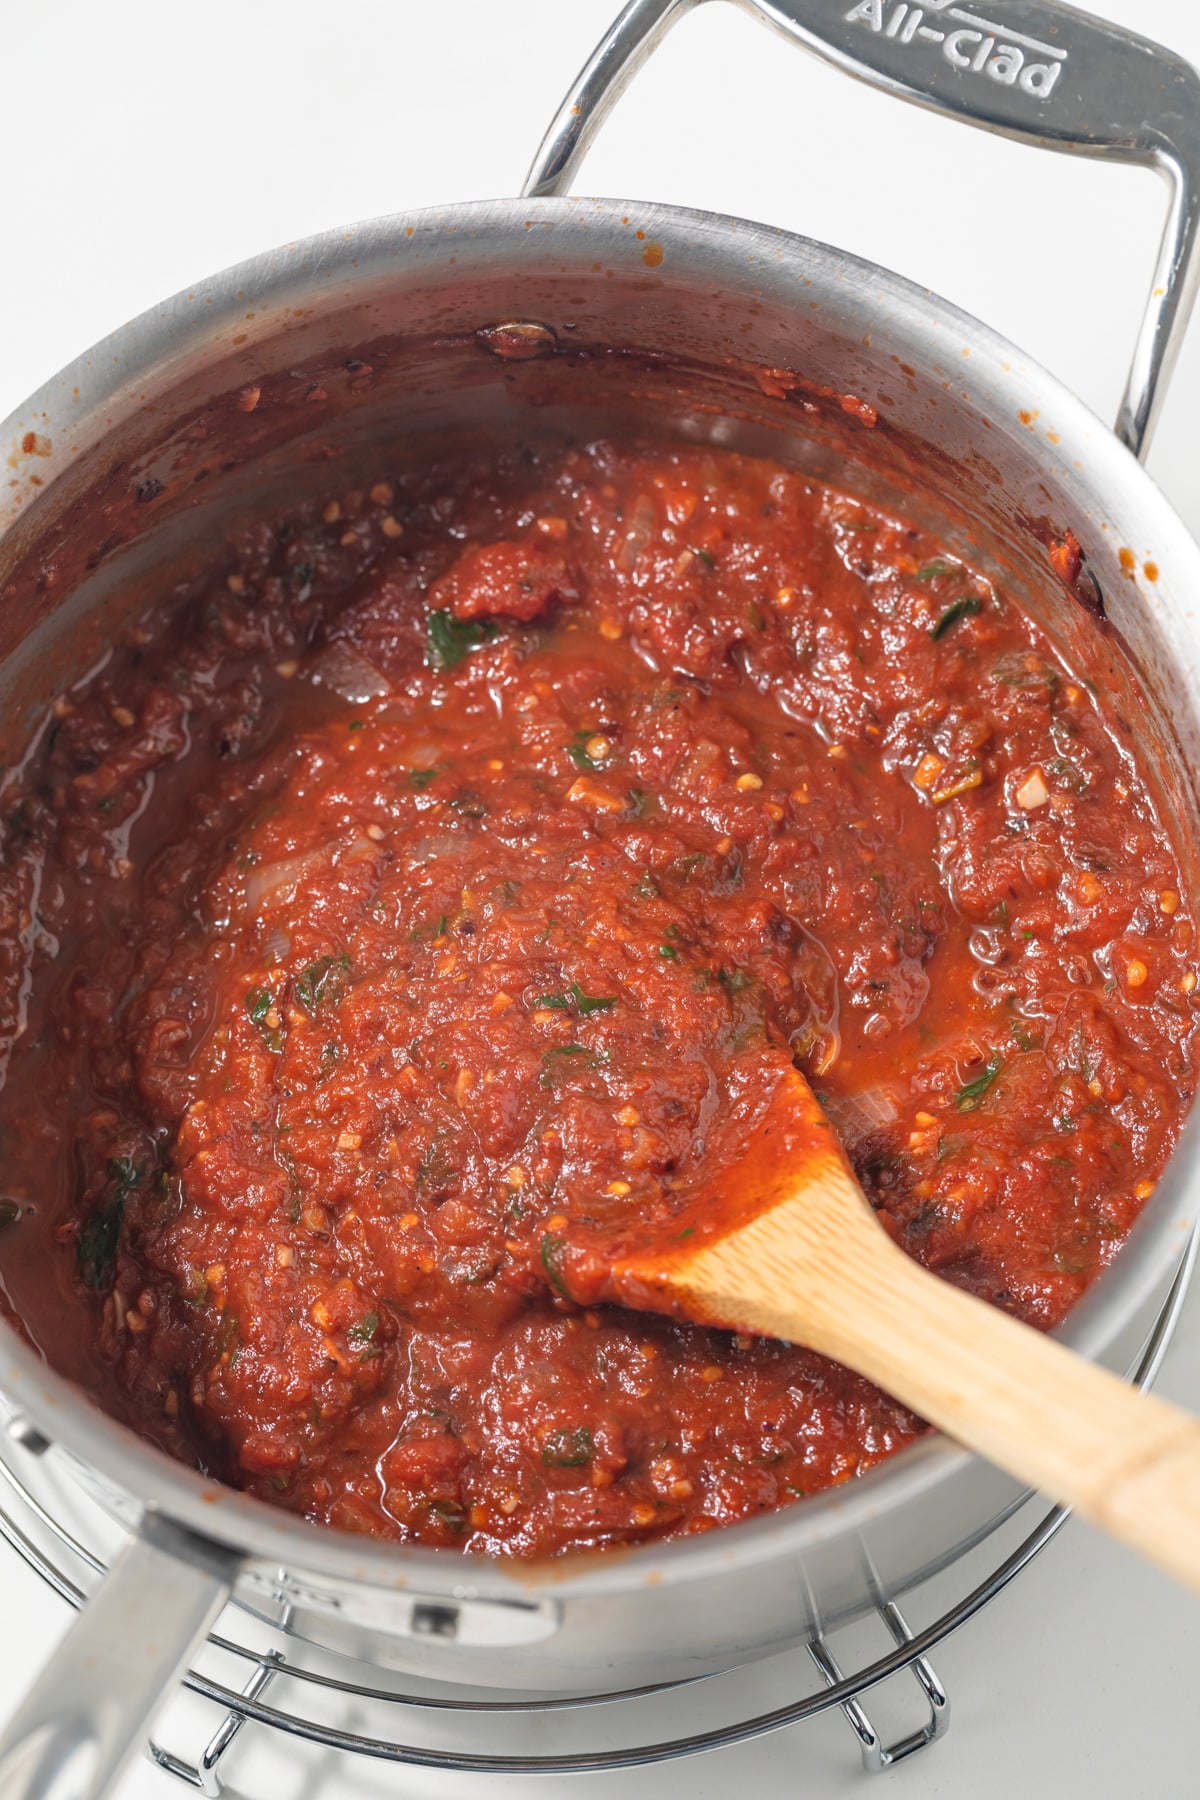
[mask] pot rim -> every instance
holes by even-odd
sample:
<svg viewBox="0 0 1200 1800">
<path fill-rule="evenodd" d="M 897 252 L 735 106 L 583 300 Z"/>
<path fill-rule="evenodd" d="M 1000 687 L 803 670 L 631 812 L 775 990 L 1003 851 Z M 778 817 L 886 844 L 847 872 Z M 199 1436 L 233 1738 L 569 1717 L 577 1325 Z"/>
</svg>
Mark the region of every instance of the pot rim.
<svg viewBox="0 0 1200 1800">
<path fill-rule="evenodd" d="M 267 251 L 152 307 L 51 377 L 0 428 L 13 444 L 17 477 L 0 496 L 0 529 L 7 530 L 83 449 L 101 441 L 122 395 L 148 377 L 169 385 L 174 369 L 207 345 L 224 355 L 223 327 L 256 312 L 256 336 L 282 328 L 284 303 L 315 295 L 322 305 L 363 296 L 414 257 L 452 282 L 470 273 L 473 258 L 492 243 L 520 244 L 531 268 L 535 246 L 555 255 L 564 231 L 585 235 L 590 262 L 601 249 L 623 260 L 641 254 L 642 238 L 661 244 L 663 277 L 698 252 L 727 263 L 730 293 L 746 287 L 748 270 L 766 285 L 784 258 L 795 260 L 812 284 L 795 292 L 855 295 L 919 333 L 933 358 L 954 354 L 956 381 L 978 405 L 1052 417 L 1058 441 L 1044 456 L 1069 483 L 1072 467 L 1086 467 L 1093 486 L 1111 493 L 1134 490 L 1153 523 L 1156 552 L 1171 587 L 1200 592 L 1200 548 L 1136 458 L 1088 408 L 1047 371 L 973 316 L 896 273 L 807 237 L 743 219 L 658 203 L 609 199 L 529 198 L 463 203 L 370 220 Z M 872 1518 L 922 1496 L 976 1459 L 938 1434 L 911 1445 L 853 1481 L 757 1518 L 688 1538 L 572 1554 L 531 1563 L 362 1538 L 313 1524 L 177 1464 L 61 1377 L 0 1317 L 0 1396 L 71 1459 L 141 1505 L 242 1553 L 253 1563 L 384 1589 L 528 1603 L 677 1583 L 805 1550 L 864 1528 Z M 1190 1118 L 1154 1196 L 1124 1246 L 1055 1335 L 1084 1355 L 1095 1356 L 1181 1261 L 1196 1220 L 1194 1188 L 1200 1188 L 1200 1118 Z M 17 448 L 29 431 L 51 433 L 51 453 L 31 470 Z"/>
</svg>

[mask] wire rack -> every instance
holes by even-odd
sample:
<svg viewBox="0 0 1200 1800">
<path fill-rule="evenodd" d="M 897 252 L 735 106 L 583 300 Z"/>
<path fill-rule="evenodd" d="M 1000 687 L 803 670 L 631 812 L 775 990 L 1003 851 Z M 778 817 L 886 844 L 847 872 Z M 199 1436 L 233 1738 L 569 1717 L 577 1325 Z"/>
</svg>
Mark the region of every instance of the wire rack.
<svg viewBox="0 0 1200 1800">
<path fill-rule="evenodd" d="M 233 1751 L 249 1725 L 308 1747 L 418 1769 L 481 1775 L 582 1774 L 633 1768 L 734 1745 L 841 1709 L 869 1772 L 882 1771 L 938 1740 L 949 1726 L 949 1698 L 929 1659 L 932 1649 L 978 1613 L 1030 1564 L 1066 1522 L 1065 1508 L 1041 1511 L 1032 1499 L 983 1543 L 905 1599 L 935 1615 L 916 1629 L 893 1601 L 881 1594 L 874 1619 L 835 1635 L 851 1643 L 849 1656 L 824 1635 L 746 1670 L 600 1695 L 561 1697 L 490 1697 L 380 1670 L 319 1649 L 292 1633 L 286 1613 L 271 1626 L 231 1604 L 186 1675 L 165 1724 L 201 1747 L 190 1756 L 152 1740 L 146 1750 L 157 1767 L 203 1795 L 221 1795 Z M 51 1459 L 42 1459 L 8 1434 L 0 1434 L 0 1536 L 53 1591 L 74 1608 L 83 1605 L 122 1543 L 121 1533 Z M 1177 1323 L 1196 1251 L 1193 1243 L 1164 1302 L 1133 1376 L 1143 1386 L 1153 1381 Z M 888 1685 L 892 1704 L 900 1685 L 918 1722 L 887 1740 L 864 1706 Z M 664 1715 L 678 1726 L 663 1737 Z"/>
</svg>

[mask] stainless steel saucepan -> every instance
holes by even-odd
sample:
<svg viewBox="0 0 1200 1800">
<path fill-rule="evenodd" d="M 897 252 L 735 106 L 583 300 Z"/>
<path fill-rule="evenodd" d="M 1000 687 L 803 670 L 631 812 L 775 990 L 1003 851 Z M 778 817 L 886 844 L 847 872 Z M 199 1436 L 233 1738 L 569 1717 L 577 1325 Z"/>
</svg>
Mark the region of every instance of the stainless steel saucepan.
<svg viewBox="0 0 1200 1800">
<path fill-rule="evenodd" d="M 167 582 L 200 568 L 237 525 L 381 468 L 534 436 L 658 435 L 764 453 L 913 517 L 1028 605 L 1138 731 L 1194 883 L 1200 860 L 1200 552 L 1139 464 L 1194 294 L 1200 199 L 1200 77 L 1170 52 L 1051 0 L 744 0 L 743 8 L 788 38 L 900 97 L 1032 143 L 1161 168 L 1173 186 L 1166 234 L 1115 435 L 1024 354 L 946 302 L 844 252 L 758 224 L 653 204 L 564 197 L 590 139 L 623 86 L 670 26 L 702 0 L 632 0 L 565 100 L 520 198 L 398 215 L 267 253 L 151 310 L 49 381 L 5 425 L 10 478 L 0 492 L 0 735 L 15 744 L 120 623 Z M 368 1541 L 311 1526 L 183 1468 L 105 1416 L 0 1322 L 0 1384 L 9 1430 L 29 1454 L 61 1458 L 132 1534 L 130 1542 L 0 1742 L 1 1800 L 99 1797 L 144 1733 L 154 1705 L 229 1596 L 328 1647 L 451 1681 L 552 1691 L 618 1690 L 758 1657 L 900 1593 L 984 1534 L 1019 1498 L 1008 1478 L 944 1440 L 923 1441 L 852 1484 L 755 1521 L 685 1541 L 526 1566 Z M 1200 1192 L 1200 1139 L 1190 1127 L 1137 1231 L 1061 1334 L 1084 1353 L 1127 1369 L 1154 1304 L 1184 1258 Z M 1049 567 L 1046 541 L 1069 527 L 1086 552 L 1089 592 L 1069 591 Z"/>
</svg>

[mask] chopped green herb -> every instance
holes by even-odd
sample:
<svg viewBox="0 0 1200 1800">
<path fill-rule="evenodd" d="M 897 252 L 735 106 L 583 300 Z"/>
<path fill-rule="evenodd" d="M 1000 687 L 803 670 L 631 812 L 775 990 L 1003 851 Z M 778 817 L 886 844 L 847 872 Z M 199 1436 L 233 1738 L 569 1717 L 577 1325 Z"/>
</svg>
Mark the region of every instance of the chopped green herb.
<svg viewBox="0 0 1200 1800">
<path fill-rule="evenodd" d="M 450 1187 L 455 1177 L 455 1169 L 444 1138 L 440 1133 L 435 1132 L 424 1153 L 416 1175 L 416 1189 L 420 1196 L 433 1196 Z"/>
<path fill-rule="evenodd" d="M 1059 679 L 1058 671 L 1026 651 L 1014 651 L 1004 656 L 991 672 L 993 679 L 1003 684 L 1025 691 L 1043 690 L 1047 693 L 1052 693 L 1056 687 Z"/>
<path fill-rule="evenodd" d="M 980 1075 L 959 1089 L 956 1099 L 956 1106 L 959 1111 L 969 1111 L 974 1110 L 1000 1073 L 1003 1067 L 1003 1059 L 997 1051 L 992 1056 Z"/>
<path fill-rule="evenodd" d="M 925 582 L 941 577 L 953 575 L 962 576 L 966 573 L 961 566 L 945 559 L 937 558 L 927 563 L 915 573 L 913 579 L 920 582 Z"/>
<path fill-rule="evenodd" d="M 431 668 L 443 672 L 454 668 L 472 651 L 478 648 L 495 633 L 495 626 L 476 620 L 460 620 L 447 609 L 437 609 L 430 612 L 427 619 L 427 662 Z"/>
<path fill-rule="evenodd" d="M 927 1235 L 942 1218 L 941 1207 L 936 1199 L 931 1199 L 924 1202 L 907 1222 L 904 1229 L 907 1235 L 919 1238 Z"/>
<path fill-rule="evenodd" d="M 561 1269 L 562 1254 L 566 1247 L 565 1241 L 561 1236 L 547 1235 L 541 1239 L 540 1252 L 541 1262 L 551 1284 L 559 1294 L 566 1298 L 570 1298 Z"/>
<path fill-rule="evenodd" d="M 486 817 L 488 807 L 476 790 L 464 789 L 449 800 L 448 805 L 461 816 L 475 821 Z"/>
<path fill-rule="evenodd" d="M 235 1365 L 242 1348 L 240 1318 L 226 1311 L 222 1316 L 214 1342 L 215 1361 L 228 1360 L 230 1366 Z"/>
<path fill-rule="evenodd" d="M 717 978 L 721 985 L 731 997 L 752 986 L 754 978 L 747 972 L 740 968 L 718 969 Z"/>
<path fill-rule="evenodd" d="M 305 967 L 296 981 L 295 996 L 298 1003 L 313 1017 L 323 1001 L 341 999 L 341 976 L 350 964 L 349 954 L 343 952 L 337 956 L 326 954 Z"/>
<path fill-rule="evenodd" d="M 564 1428 L 551 1433 L 544 1441 L 542 1447 L 542 1460 L 547 1466 L 568 1468 L 581 1467 L 591 1461 L 594 1451 L 592 1434 L 586 1427 L 580 1426 L 573 1429 Z"/>
<path fill-rule="evenodd" d="M 878 529 L 878 525 L 873 522 L 859 522 L 840 519 L 836 521 L 839 528 L 849 533 L 875 533 Z"/>
<path fill-rule="evenodd" d="M 186 1303 L 194 1307 L 199 1307 L 204 1304 L 208 1296 L 209 1285 L 206 1271 L 192 1267 L 188 1273 L 187 1287 L 183 1294 Z"/>
<path fill-rule="evenodd" d="M 365 725 L 365 721 L 357 719 L 348 722 L 347 731 L 358 731 L 364 729 Z"/>
<path fill-rule="evenodd" d="M 258 1026 L 265 1045 L 272 1052 L 278 1054 L 283 1050 L 284 1044 L 282 1028 L 268 1024 L 267 1016 L 275 1005 L 275 997 L 272 991 L 266 988 L 252 988 L 246 992 L 245 1004 L 251 1020 Z"/>
<path fill-rule="evenodd" d="M 76 1249 L 79 1272 L 85 1286 L 93 1292 L 105 1291 L 111 1287 L 124 1210 L 124 1195 L 119 1195 L 96 1209 L 80 1227 L 76 1239 Z"/>
<path fill-rule="evenodd" d="M 382 1349 L 374 1342 L 381 1321 L 378 1311 L 371 1311 L 349 1328 L 347 1336 L 350 1341 L 363 1346 L 359 1361 L 365 1361 L 382 1354 Z"/>
<path fill-rule="evenodd" d="M 651 899 L 659 897 L 660 891 L 649 871 L 645 870 L 634 888 L 634 896 L 641 899 Z"/>
<path fill-rule="evenodd" d="M 686 883 L 696 872 L 707 867 L 711 859 L 705 851 L 694 851 L 673 859 L 665 872 L 672 878 Z"/>
<path fill-rule="evenodd" d="M 130 1194 L 140 1181 L 143 1173 L 141 1166 L 136 1164 L 128 1156 L 110 1159 L 108 1167 L 109 1175 L 116 1187 L 116 1199 L 123 1204 Z"/>
<path fill-rule="evenodd" d="M 1045 766 L 1048 772 L 1055 777 L 1057 783 L 1077 794 L 1086 791 L 1090 784 L 1087 774 L 1079 764 L 1070 758 L 1060 756 L 1048 760 Z"/>
<path fill-rule="evenodd" d="M 1027 1052 L 1042 1048 L 1044 1039 L 1042 1033 L 1037 1030 L 1027 1021 L 1021 1018 L 1010 1020 L 1010 1028 L 1012 1035 L 1020 1049 Z"/>
<path fill-rule="evenodd" d="M 698 560 L 707 568 L 711 570 L 715 567 L 715 560 L 710 551 L 703 547 L 697 547 L 693 546 L 693 553 Z"/>
<path fill-rule="evenodd" d="M 580 1016 L 587 1016 L 598 1011 L 607 1011 L 617 1004 L 617 997 L 598 997 L 585 994 L 577 981 L 573 981 L 566 993 L 540 995 L 535 1001 L 536 1007 L 557 1010 L 569 1010 L 573 1006 Z"/>
<path fill-rule="evenodd" d="M 413 769 L 408 772 L 407 782 L 409 787 L 417 791 L 422 791 L 427 788 L 439 772 L 437 767 L 421 769 Z"/>
<path fill-rule="evenodd" d="M 1071 1048 L 1072 1066 L 1076 1068 L 1084 1082 L 1090 1084 L 1097 1072 L 1095 1058 L 1084 1031 L 1082 1024 L 1076 1027 L 1073 1034 Z"/>
<path fill-rule="evenodd" d="M 570 743 L 565 747 L 567 754 L 576 767 L 582 771 L 598 771 L 602 765 L 601 761 L 588 754 L 586 745 L 597 733 L 588 727 L 575 733 Z"/>
<path fill-rule="evenodd" d="M 569 992 L 577 1010 L 581 1016 L 587 1016 L 596 1012 L 609 1010 L 617 1004 L 617 997 L 589 996 L 583 992 L 577 981 L 572 981 Z"/>
<path fill-rule="evenodd" d="M 982 603 L 976 595 L 965 596 L 954 602 L 944 611 L 935 625 L 930 628 L 930 635 L 936 642 L 942 638 L 963 618 L 970 615 L 977 615 L 981 610 Z"/>
<path fill-rule="evenodd" d="M 679 950 L 673 945 L 664 943 L 659 945 L 658 952 L 660 958 L 676 963 L 680 961 Z"/>
<path fill-rule="evenodd" d="M 428 1510 L 447 1528 L 456 1531 L 463 1531 L 466 1527 L 466 1518 L 462 1507 L 458 1502 L 442 1499 L 432 1499 L 427 1502 Z"/>
<path fill-rule="evenodd" d="M 608 1053 L 602 1050 L 590 1051 L 582 1044 L 570 1044 L 565 1046 L 553 1047 L 545 1051 L 542 1056 L 543 1069 L 542 1084 L 552 1089 L 574 1072 L 593 1071 L 609 1061 Z"/>
</svg>

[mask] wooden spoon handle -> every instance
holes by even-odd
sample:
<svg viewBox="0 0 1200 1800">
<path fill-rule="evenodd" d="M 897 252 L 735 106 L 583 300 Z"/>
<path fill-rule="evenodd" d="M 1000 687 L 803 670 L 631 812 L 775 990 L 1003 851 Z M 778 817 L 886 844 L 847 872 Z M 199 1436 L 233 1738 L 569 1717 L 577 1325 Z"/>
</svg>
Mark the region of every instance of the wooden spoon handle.
<svg viewBox="0 0 1200 1800">
<path fill-rule="evenodd" d="M 782 1267 L 811 1228 L 811 1197 L 786 1204 L 740 1232 L 735 1243 L 715 1246 L 688 1270 L 688 1285 L 706 1316 L 809 1345 L 860 1371 L 960 1442 L 1060 1501 L 1200 1592 L 1200 1422 L 1164 1400 L 1142 1392 L 1038 1332 L 920 1268 L 867 1217 L 854 1245 L 821 1260 L 820 1279 Z M 745 1270 L 755 1264 L 774 1278 L 746 1283 Z"/>
</svg>

